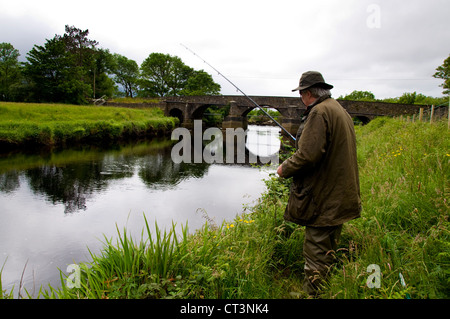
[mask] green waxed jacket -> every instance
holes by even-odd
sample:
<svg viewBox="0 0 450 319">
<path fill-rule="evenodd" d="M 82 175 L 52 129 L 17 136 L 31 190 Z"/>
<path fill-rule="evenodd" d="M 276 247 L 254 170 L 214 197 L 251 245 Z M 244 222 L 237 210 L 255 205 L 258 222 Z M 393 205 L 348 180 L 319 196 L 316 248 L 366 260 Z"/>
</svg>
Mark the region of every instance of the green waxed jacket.
<svg viewBox="0 0 450 319">
<path fill-rule="evenodd" d="M 290 194 L 284 217 L 288 221 L 307 226 L 320 227 L 340 225 L 352 219 L 360 217 L 361 207 L 359 180 L 356 149 L 356 140 L 353 121 L 347 111 L 334 99 L 327 97 L 320 100 L 306 110 L 297 134 L 297 151 L 288 159 L 282 163 L 282 177 L 288 178 L 293 177 Z"/>
</svg>

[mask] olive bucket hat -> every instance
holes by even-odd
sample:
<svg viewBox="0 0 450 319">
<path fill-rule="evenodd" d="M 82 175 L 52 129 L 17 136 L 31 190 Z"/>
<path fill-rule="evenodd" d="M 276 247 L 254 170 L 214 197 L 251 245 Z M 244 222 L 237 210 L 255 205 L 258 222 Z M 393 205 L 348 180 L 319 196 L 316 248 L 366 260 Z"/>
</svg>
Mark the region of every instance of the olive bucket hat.
<svg viewBox="0 0 450 319">
<path fill-rule="evenodd" d="M 316 71 L 309 71 L 304 73 L 303 73 L 300 79 L 298 87 L 292 90 L 293 91 L 291 92 L 304 90 L 313 86 L 318 86 L 327 89 L 332 89 L 333 85 L 328 84 L 325 82 L 323 77 L 321 73 Z"/>
</svg>

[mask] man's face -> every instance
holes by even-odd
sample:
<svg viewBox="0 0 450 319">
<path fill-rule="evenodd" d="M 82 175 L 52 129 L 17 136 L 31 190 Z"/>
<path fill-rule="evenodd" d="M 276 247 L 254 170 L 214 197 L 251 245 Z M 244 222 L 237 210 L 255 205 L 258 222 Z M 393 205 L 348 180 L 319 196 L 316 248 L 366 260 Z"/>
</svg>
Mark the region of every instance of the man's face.
<svg viewBox="0 0 450 319">
<path fill-rule="evenodd" d="M 312 97 L 311 93 L 307 90 L 301 90 L 303 91 L 299 91 L 300 97 L 305 106 L 308 106 L 313 103 L 315 99 Z"/>
</svg>

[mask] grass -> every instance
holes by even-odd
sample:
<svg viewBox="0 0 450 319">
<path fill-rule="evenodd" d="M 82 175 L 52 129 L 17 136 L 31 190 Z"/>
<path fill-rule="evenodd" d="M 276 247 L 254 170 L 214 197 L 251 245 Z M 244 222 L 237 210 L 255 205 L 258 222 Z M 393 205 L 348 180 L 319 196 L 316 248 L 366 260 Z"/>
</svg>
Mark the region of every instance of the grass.
<svg viewBox="0 0 450 319">
<path fill-rule="evenodd" d="M 379 117 L 365 126 L 356 127 L 363 208 L 362 217 L 345 224 L 339 246 L 335 254 L 337 261 L 329 281 L 321 290 L 321 298 L 333 299 L 398 298 L 426 299 L 433 298 L 445 299 L 450 297 L 450 260 L 449 197 L 450 133 L 445 122 L 433 123 L 411 123 Z M 175 226 L 164 232 L 155 225 L 156 231 L 152 232 L 146 220 L 141 240 L 134 241 L 125 230 L 119 231 L 116 243 L 107 239 L 100 255 L 91 255 L 93 261 L 80 264 L 83 276 L 81 288 L 67 289 L 64 273 L 61 273 L 61 288 L 41 288 L 40 297 L 47 298 L 239 298 L 306 298 L 301 290 L 304 263 L 302 255 L 303 227 L 284 221 L 282 216 L 288 199 L 290 181 L 271 176 L 266 182 L 267 189 L 258 202 L 244 208 L 243 214 L 216 226 L 204 213 L 206 221 L 202 228 L 190 235 L 184 226 L 180 234 L 175 232 Z M 379 265 L 381 273 L 381 284 L 379 288 L 368 288 L 367 281 L 370 275 L 367 269 L 372 264 Z M 4 298 L 11 295 L 4 291 Z"/>
<path fill-rule="evenodd" d="M 358 159 L 360 168 L 361 190 L 364 210 L 361 218 L 345 225 L 342 251 L 339 255 L 342 260 L 342 270 L 334 276 L 326 293 L 327 297 L 346 298 L 389 298 L 411 296 L 415 298 L 448 298 L 450 294 L 450 249 L 448 217 L 449 213 L 450 183 L 450 132 L 445 121 L 433 124 L 416 122 L 412 123 L 389 119 L 380 118 L 373 121 L 366 127 L 358 127 Z M 382 286 L 378 289 L 369 289 L 365 284 L 368 275 L 366 267 L 370 264 L 379 264 L 382 274 Z M 406 286 L 402 287 L 399 273 L 405 278 Z"/>
<path fill-rule="evenodd" d="M 101 143 L 131 137 L 151 135 L 151 136 L 170 131 L 175 127 L 177 119 L 164 116 L 162 110 L 155 108 L 138 109 L 92 106 L 81 106 L 58 104 L 44 104 L 0 102 L 0 147 L 5 148 L 12 148 L 20 146 L 45 146 L 66 145 L 76 143 Z"/>
</svg>

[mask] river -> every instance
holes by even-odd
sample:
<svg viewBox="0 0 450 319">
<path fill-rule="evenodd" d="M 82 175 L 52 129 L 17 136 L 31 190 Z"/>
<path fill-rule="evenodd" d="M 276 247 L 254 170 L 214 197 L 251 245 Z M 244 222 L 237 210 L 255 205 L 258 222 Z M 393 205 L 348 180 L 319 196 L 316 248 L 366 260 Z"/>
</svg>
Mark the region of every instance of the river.
<svg viewBox="0 0 450 319">
<path fill-rule="evenodd" d="M 232 220 L 255 202 L 265 189 L 264 180 L 277 167 L 259 168 L 249 164 L 187 163 L 175 163 L 170 156 L 175 143 L 168 138 L 105 148 L 93 147 L 81 147 L 38 154 L 19 153 L 0 156 L 0 265 L 3 290 L 14 290 L 15 296 L 26 289 L 35 298 L 40 287 L 47 288 L 49 284 L 55 287 L 60 287 L 60 269 L 65 272 L 69 264 L 90 261 L 89 251 L 99 253 L 106 238 L 116 240 L 118 227 L 121 232 L 125 229 L 138 241 L 144 226 L 144 214 L 151 225 L 157 222 L 159 228 L 170 228 L 173 221 L 179 229 L 187 223 L 190 234 L 200 227 L 209 219 L 220 225 L 225 220 Z M 279 128 L 269 127 L 249 126 L 246 148 L 256 155 L 265 156 L 279 152 Z"/>
</svg>

